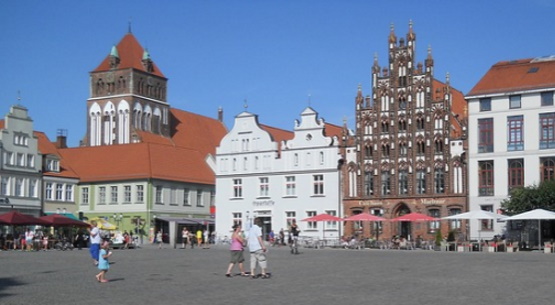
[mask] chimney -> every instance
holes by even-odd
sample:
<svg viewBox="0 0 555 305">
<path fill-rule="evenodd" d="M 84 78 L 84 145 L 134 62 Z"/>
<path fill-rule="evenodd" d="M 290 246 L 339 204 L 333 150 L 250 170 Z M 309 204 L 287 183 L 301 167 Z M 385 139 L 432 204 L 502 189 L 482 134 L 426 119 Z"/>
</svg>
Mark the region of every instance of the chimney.
<svg viewBox="0 0 555 305">
<path fill-rule="evenodd" d="M 57 131 L 56 148 L 60 149 L 63 148 L 67 148 L 67 130 L 65 129 L 58 129 Z"/>
<path fill-rule="evenodd" d="M 223 122 L 223 110 L 221 106 L 218 109 L 218 121 Z"/>
</svg>

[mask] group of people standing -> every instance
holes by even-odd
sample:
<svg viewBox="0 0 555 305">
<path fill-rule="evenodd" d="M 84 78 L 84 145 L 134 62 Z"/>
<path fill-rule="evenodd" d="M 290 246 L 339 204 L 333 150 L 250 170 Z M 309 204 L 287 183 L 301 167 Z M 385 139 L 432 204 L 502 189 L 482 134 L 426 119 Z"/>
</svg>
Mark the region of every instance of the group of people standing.
<svg viewBox="0 0 555 305">
<path fill-rule="evenodd" d="M 252 278 L 261 278 L 265 279 L 270 278 L 271 274 L 267 272 L 267 249 L 262 237 L 261 220 L 260 218 L 255 218 L 253 226 L 249 230 L 246 240 L 242 237 L 242 228 L 240 224 L 236 224 L 232 227 L 233 231 L 230 247 L 231 259 L 226 273 L 226 277 L 232 277 L 233 266 L 238 265 L 241 276 L 249 276 Z M 247 274 L 244 269 L 243 263 L 245 259 L 243 254 L 245 246 L 248 246 L 250 254 L 250 273 Z M 255 273 L 257 265 L 260 267 L 261 274 Z"/>
</svg>

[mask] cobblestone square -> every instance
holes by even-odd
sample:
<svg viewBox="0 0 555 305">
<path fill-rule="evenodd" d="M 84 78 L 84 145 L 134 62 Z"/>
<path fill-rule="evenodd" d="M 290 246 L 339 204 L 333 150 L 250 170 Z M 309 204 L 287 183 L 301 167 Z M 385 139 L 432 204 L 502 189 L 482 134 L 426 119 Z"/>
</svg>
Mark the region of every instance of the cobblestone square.
<svg viewBox="0 0 555 305">
<path fill-rule="evenodd" d="M 273 275 L 271 279 L 251 279 L 238 276 L 231 278 L 224 277 L 229 260 L 228 246 L 213 246 L 209 249 L 158 249 L 151 245 L 145 245 L 139 250 L 114 250 L 111 268 L 106 277 L 112 281 L 105 284 L 97 283 L 94 277 L 97 272 L 87 250 L 35 252 L 0 251 L 0 305 L 21 304 L 229 304 L 451 304 L 551 304 L 553 299 L 554 255 L 535 252 L 501 253 L 465 253 L 416 250 L 379 250 L 303 249 L 300 255 L 291 255 L 287 247 L 269 249 L 269 270 Z"/>
</svg>

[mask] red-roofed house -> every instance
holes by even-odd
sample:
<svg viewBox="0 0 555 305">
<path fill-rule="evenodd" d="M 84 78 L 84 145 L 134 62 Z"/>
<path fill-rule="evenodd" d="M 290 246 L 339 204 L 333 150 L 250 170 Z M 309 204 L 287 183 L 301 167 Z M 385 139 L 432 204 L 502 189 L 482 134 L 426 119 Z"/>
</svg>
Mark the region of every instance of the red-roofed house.
<svg viewBox="0 0 555 305">
<path fill-rule="evenodd" d="M 550 56 L 498 62 L 493 65 L 467 95 L 469 118 L 469 202 L 470 210 L 486 210 L 495 212 L 501 208 L 501 202 L 507 199 L 513 189 L 539 184 L 544 181 L 554 179 L 555 167 L 555 108 L 554 103 L 555 81 L 555 56 Z M 505 223 L 472 221 L 470 227 L 472 236 L 478 236 L 479 230 L 483 239 L 491 239 L 494 235 L 503 233 Z M 537 239 L 525 240 L 528 245 L 537 245 Z M 529 234 L 533 238 L 537 235 Z"/>
<path fill-rule="evenodd" d="M 214 154 L 217 146 L 227 131 L 222 121 L 170 107 L 166 97 L 167 79 L 151 58 L 149 52 L 141 47 L 133 34 L 127 33 L 97 68 L 90 72 L 90 97 L 87 101 L 87 133 L 80 148 L 57 147 L 56 153 L 60 156 L 62 169 L 71 169 L 79 179 L 79 185 L 75 194 L 77 206 L 76 210 L 88 218 L 100 217 L 107 218 L 122 230 L 147 232 L 153 235 L 155 230 L 162 230 L 170 235 L 170 243 L 175 242 L 178 225 L 188 225 L 192 229 L 211 223 L 210 216 L 214 212 L 215 188 L 215 176 L 204 160 L 208 154 Z M 45 145 L 45 149 L 55 150 Z"/>
</svg>

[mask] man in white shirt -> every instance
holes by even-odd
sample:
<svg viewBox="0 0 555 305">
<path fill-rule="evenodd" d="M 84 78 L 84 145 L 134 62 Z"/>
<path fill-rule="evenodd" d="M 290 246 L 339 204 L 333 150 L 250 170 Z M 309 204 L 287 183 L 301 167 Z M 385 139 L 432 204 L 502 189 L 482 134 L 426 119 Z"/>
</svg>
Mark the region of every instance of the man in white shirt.
<svg viewBox="0 0 555 305">
<path fill-rule="evenodd" d="M 98 265 L 101 238 L 99 229 L 97 226 L 97 222 L 95 221 L 91 221 L 91 224 L 92 228 L 89 228 L 90 240 L 90 246 L 89 251 L 95 265 Z"/>
<path fill-rule="evenodd" d="M 255 271 L 257 262 L 261 269 L 261 278 L 269 278 L 270 276 L 266 271 L 267 267 L 266 248 L 262 239 L 261 221 L 259 217 L 254 219 L 254 224 L 249 231 L 248 238 L 248 243 L 250 254 L 251 275 L 252 279 L 257 277 Z"/>
</svg>

